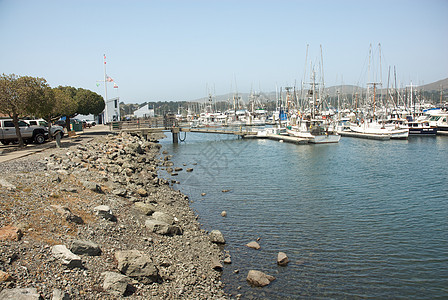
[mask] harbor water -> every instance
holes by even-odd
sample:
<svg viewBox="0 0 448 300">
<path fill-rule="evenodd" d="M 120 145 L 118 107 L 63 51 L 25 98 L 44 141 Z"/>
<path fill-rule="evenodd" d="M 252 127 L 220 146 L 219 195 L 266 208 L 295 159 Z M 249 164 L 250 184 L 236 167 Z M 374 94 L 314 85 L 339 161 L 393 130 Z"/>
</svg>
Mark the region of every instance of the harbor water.
<svg viewBox="0 0 448 300">
<path fill-rule="evenodd" d="M 361 299 L 365 298 L 386 299 L 448 299 L 448 137 L 411 137 L 407 140 L 378 141 L 349 138 L 342 138 L 338 144 L 312 145 L 299 145 L 254 139 L 246 140 L 233 136 L 188 133 L 185 142 L 172 145 L 171 136 L 161 141 L 163 148 L 173 155 L 174 166 L 184 168 L 177 176 L 167 177 L 181 183 L 173 186 L 188 195 L 204 229 L 210 231 L 218 228 L 226 238 L 225 250 L 230 252 L 232 264 L 224 266 L 222 278 L 226 292 L 235 296 L 240 293 L 243 299 Z M 262 288 L 251 287 L 246 281 L 247 274 L 252 268 L 277 277 L 270 285 Z M 276 259 L 279 251 L 285 252 L 291 261 L 286 267 L 277 266 Z M 258 251 L 244 245 L 257 239 L 261 247 Z M 185 168 L 193 168 L 194 172 L 185 172 Z M 222 211 L 227 211 L 227 217 L 220 216 Z"/>
</svg>

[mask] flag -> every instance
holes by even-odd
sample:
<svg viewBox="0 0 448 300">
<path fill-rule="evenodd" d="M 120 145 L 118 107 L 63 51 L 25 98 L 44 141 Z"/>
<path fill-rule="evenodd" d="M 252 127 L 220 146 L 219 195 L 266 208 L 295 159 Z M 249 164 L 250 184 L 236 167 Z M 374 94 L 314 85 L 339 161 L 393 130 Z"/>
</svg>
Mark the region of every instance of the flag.
<svg viewBox="0 0 448 300">
<path fill-rule="evenodd" d="M 109 82 L 113 82 L 114 80 L 110 77 L 106 75 L 106 81 Z"/>
<path fill-rule="evenodd" d="M 96 86 L 99 87 L 101 85 L 98 83 L 96 83 Z"/>
<path fill-rule="evenodd" d="M 118 86 L 115 82 L 113 88 L 118 88 Z"/>
<path fill-rule="evenodd" d="M 104 55 L 104 64 L 106 64 L 106 55 L 104 53 L 103 57 Z"/>
</svg>

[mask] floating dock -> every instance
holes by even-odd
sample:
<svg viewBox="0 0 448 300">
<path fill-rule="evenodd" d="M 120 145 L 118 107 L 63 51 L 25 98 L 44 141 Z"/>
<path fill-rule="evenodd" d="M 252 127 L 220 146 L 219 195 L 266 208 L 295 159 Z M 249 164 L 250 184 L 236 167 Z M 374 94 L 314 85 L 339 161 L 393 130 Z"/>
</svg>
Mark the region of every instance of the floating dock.
<svg viewBox="0 0 448 300">
<path fill-rule="evenodd" d="M 180 130 L 182 132 L 188 132 L 203 133 L 224 134 L 236 135 L 245 137 L 246 136 L 256 136 L 258 132 L 243 130 L 223 130 L 204 128 L 191 128 L 181 127 Z"/>
</svg>

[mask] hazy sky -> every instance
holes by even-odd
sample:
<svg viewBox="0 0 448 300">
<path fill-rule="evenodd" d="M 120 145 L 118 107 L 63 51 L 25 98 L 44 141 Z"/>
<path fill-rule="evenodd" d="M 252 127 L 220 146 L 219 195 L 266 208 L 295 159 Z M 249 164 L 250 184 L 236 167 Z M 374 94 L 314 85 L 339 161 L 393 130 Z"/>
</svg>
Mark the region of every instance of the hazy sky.
<svg viewBox="0 0 448 300">
<path fill-rule="evenodd" d="M 274 91 L 277 87 L 299 84 L 313 64 L 317 69 L 320 59 L 320 44 L 322 48 L 325 85 L 356 84 L 364 86 L 368 80 L 382 80 L 383 86 L 387 85 L 389 67 L 396 68 L 397 81 L 402 85 L 430 83 L 448 77 L 448 0 L 402 1 L 398 0 L 356 1 L 212 1 L 132 1 L 0 0 L 0 73 L 45 77 L 52 87 L 63 85 L 86 88 L 104 95 L 104 82 L 97 87 L 97 81 L 104 79 L 103 53 L 107 58 L 107 74 L 114 79 L 119 88 L 115 89 L 108 82 L 108 97 L 120 96 L 120 100 L 129 103 L 165 100 L 192 100 L 206 96 L 207 89 L 217 95 L 237 91 L 248 92 L 252 89 L 264 92 Z M 373 49 L 371 67 L 372 72 L 368 73 L 370 43 Z M 381 43 L 381 58 L 382 76 L 379 75 L 379 43 Z M 308 62 L 305 64 L 307 44 L 309 44 Z"/>
</svg>

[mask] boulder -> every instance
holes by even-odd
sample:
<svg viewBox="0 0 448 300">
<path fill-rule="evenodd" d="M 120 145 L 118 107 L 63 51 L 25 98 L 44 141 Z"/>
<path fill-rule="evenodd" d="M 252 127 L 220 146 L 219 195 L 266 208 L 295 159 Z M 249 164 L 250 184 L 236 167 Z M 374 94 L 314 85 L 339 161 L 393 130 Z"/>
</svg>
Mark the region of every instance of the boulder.
<svg viewBox="0 0 448 300">
<path fill-rule="evenodd" d="M 9 225 L 1 228 L 0 229 L 0 241 L 7 240 L 18 241 L 20 240 L 22 236 L 22 232 L 19 228 Z"/>
<path fill-rule="evenodd" d="M 119 196 L 124 197 L 127 195 L 127 190 L 122 188 L 120 188 L 112 190 L 112 194 Z"/>
<path fill-rule="evenodd" d="M 227 216 L 227 212 L 226 211 L 222 211 L 221 214 L 222 217 L 226 217 Z"/>
<path fill-rule="evenodd" d="M 38 293 L 36 288 L 14 288 L 12 289 L 3 289 L 0 293 L 0 299 L 5 300 L 43 300 L 42 296 Z"/>
<path fill-rule="evenodd" d="M 51 205 L 51 207 L 67 221 L 70 222 L 78 224 L 84 224 L 84 222 L 82 218 L 72 213 L 70 209 L 66 207 L 59 205 Z"/>
<path fill-rule="evenodd" d="M 155 208 L 153 205 L 145 203 L 146 202 L 135 202 L 134 204 L 136 208 L 144 214 L 147 215 L 151 215 L 155 212 Z"/>
<path fill-rule="evenodd" d="M 217 271 L 221 271 L 223 270 L 223 266 L 216 258 L 212 258 L 211 265 L 212 269 L 213 269 Z"/>
<path fill-rule="evenodd" d="M 82 267 L 82 263 L 81 258 L 73 253 L 64 245 L 56 245 L 51 248 L 51 249 L 53 256 L 54 256 L 58 259 L 65 265 L 69 268 Z"/>
<path fill-rule="evenodd" d="M 53 291 L 51 300 L 70 300 L 70 298 L 69 294 L 61 290 L 57 289 L 53 290 Z"/>
<path fill-rule="evenodd" d="M 120 297 L 118 296 L 123 296 L 128 288 L 132 280 L 129 277 L 119 273 L 113 272 L 105 272 L 101 274 L 104 276 L 103 289 L 109 293 L 115 296 Z"/>
<path fill-rule="evenodd" d="M 147 197 L 148 196 L 148 192 L 144 189 L 143 188 L 139 188 L 136 192 L 139 196 L 143 197 Z"/>
<path fill-rule="evenodd" d="M 281 266 L 286 266 L 289 262 L 289 260 L 287 256 L 284 252 L 279 252 L 277 258 L 277 264 Z"/>
<path fill-rule="evenodd" d="M 155 212 L 152 214 L 152 218 L 155 220 L 164 222 L 171 225 L 174 224 L 174 217 L 171 216 L 165 213 L 161 212 Z"/>
<path fill-rule="evenodd" d="M 71 245 L 70 250 L 75 254 L 83 255 L 96 256 L 101 255 L 101 251 L 100 247 L 96 244 L 90 241 L 78 240 L 74 240 Z"/>
<path fill-rule="evenodd" d="M 102 193 L 102 189 L 101 188 L 97 183 L 89 181 L 85 181 L 82 183 L 85 188 L 98 193 Z"/>
<path fill-rule="evenodd" d="M 232 263 L 231 258 L 229 255 L 227 258 L 226 256 L 223 262 L 226 264 L 231 264 Z"/>
<path fill-rule="evenodd" d="M 145 226 L 152 232 L 163 235 L 178 235 L 182 234 L 182 230 L 177 226 L 171 225 L 162 221 L 151 219 L 147 219 L 145 222 Z"/>
<path fill-rule="evenodd" d="M 94 208 L 94 211 L 96 214 L 104 219 L 112 221 L 116 221 L 116 217 L 113 215 L 111 210 L 109 206 L 105 205 L 101 205 Z"/>
<path fill-rule="evenodd" d="M 225 244 L 225 239 L 222 233 L 218 230 L 212 230 L 209 235 L 210 241 L 214 243 L 221 244 Z"/>
<path fill-rule="evenodd" d="M 275 280 L 275 277 L 266 274 L 260 271 L 254 270 L 250 270 L 248 273 L 246 280 L 252 285 L 255 286 L 262 287 L 267 285 L 274 280 Z"/>
<path fill-rule="evenodd" d="M 187 167 L 186 172 L 193 172 L 193 168 L 188 168 Z"/>
<path fill-rule="evenodd" d="M 255 241 L 253 241 L 245 245 L 247 246 L 247 247 L 258 250 L 259 249 L 261 248 L 259 244 Z"/>
<path fill-rule="evenodd" d="M 160 278 L 157 268 L 149 256 L 137 250 L 127 250 L 123 251 L 119 251 L 115 253 L 115 257 L 118 263 L 117 269 L 123 274 L 136 279 L 141 282 L 145 284 L 149 284 L 154 282 L 158 282 Z"/>
</svg>

